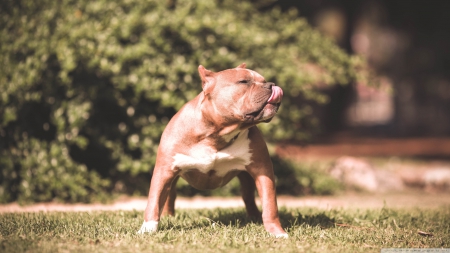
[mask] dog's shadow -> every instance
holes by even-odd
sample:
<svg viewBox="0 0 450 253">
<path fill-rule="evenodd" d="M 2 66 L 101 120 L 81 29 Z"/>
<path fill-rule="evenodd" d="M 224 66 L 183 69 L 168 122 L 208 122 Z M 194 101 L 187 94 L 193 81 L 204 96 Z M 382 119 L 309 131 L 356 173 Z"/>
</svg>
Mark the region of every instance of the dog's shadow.
<svg viewBox="0 0 450 253">
<path fill-rule="evenodd" d="M 186 214 L 182 213 L 174 217 L 169 218 L 165 223 L 167 224 L 159 229 L 162 231 L 167 230 L 189 230 L 207 227 L 214 225 L 223 226 L 230 226 L 240 228 L 246 227 L 251 224 L 262 224 L 262 219 L 248 217 L 245 210 L 234 210 L 231 212 L 221 212 L 221 209 L 215 209 L 215 211 L 203 213 L 200 213 L 200 217 L 189 217 L 194 219 L 192 222 L 179 222 L 180 218 L 182 220 Z M 306 225 L 313 227 L 319 227 L 323 229 L 326 229 L 334 226 L 335 222 L 334 218 L 331 218 L 324 213 L 302 215 L 302 213 L 285 210 L 280 210 L 279 213 L 280 220 L 282 227 L 291 229 L 299 226 Z"/>
</svg>

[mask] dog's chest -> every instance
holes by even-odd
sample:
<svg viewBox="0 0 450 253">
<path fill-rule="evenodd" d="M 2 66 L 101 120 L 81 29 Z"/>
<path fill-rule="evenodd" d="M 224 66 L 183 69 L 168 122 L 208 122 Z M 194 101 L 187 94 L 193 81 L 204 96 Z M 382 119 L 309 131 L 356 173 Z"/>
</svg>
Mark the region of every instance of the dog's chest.
<svg viewBox="0 0 450 253">
<path fill-rule="evenodd" d="M 174 162 L 173 160 L 172 169 L 178 168 L 182 172 L 189 170 L 196 169 L 201 172 L 206 174 L 211 171 L 214 171 L 216 175 L 220 177 L 225 175 L 232 170 L 245 170 L 245 167 L 251 163 L 251 158 L 250 141 L 248 138 L 248 130 L 246 130 L 241 132 L 234 142 L 229 146 L 224 149 L 217 152 L 212 152 L 205 148 L 194 148 L 187 154 L 182 154 L 178 153 L 173 156 Z"/>
</svg>

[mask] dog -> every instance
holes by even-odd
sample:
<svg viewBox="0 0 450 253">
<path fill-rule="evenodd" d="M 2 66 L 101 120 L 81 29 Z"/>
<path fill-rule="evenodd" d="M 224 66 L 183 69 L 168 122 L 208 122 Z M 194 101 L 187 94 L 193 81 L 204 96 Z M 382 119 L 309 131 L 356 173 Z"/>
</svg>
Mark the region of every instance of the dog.
<svg viewBox="0 0 450 253">
<path fill-rule="evenodd" d="M 147 204 L 144 215 L 144 221 L 138 233 L 152 233 L 157 231 L 160 215 L 174 215 L 174 206 L 176 195 L 176 183 L 180 176 L 194 187 L 201 190 L 209 190 L 224 186 L 233 178 L 237 176 L 241 185 L 241 193 L 246 209 L 247 215 L 251 217 L 261 217 L 266 231 L 278 238 L 287 238 L 288 234 L 283 230 L 279 219 L 273 168 L 266 144 L 260 131 L 257 127 L 257 123 L 270 122 L 277 112 L 283 96 L 283 92 L 281 88 L 273 83 L 267 82 L 263 76 L 256 72 L 247 68 L 244 62 L 236 68 L 215 72 L 206 69 L 201 65 L 197 68 L 202 82 L 202 92 L 182 107 L 169 122 L 162 135 L 151 181 Z M 262 205 L 262 214 L 258 209 L 255 202 L 254 193 L 257 189 Z"/>
</svg>

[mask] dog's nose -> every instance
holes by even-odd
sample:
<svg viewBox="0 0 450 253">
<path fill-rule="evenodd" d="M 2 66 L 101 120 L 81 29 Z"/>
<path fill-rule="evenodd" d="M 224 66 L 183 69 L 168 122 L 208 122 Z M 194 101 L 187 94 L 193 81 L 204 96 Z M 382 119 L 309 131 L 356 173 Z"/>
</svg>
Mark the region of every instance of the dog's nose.
<svg viewBox="0 0 450 253">
<path fill-rule="evenodd" d="M 271 82 L 267 82 L 263 84 L 263 88 L 269 89 L 273 88 L 271 87 L 276 85 L 275 84 Z"/>
</svg>

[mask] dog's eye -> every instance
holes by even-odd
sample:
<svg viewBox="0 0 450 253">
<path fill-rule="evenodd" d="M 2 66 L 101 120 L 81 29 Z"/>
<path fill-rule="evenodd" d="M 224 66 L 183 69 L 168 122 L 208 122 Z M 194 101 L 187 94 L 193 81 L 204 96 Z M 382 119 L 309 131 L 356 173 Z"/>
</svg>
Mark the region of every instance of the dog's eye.
<svg viewBox="0 0 450 253">
<path fill-rule="evenodd" d="M 247 84 L 251 81 L 247 80 L 241 80 L 237 82 L 240 84 Z"/>
</svg>

